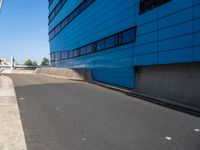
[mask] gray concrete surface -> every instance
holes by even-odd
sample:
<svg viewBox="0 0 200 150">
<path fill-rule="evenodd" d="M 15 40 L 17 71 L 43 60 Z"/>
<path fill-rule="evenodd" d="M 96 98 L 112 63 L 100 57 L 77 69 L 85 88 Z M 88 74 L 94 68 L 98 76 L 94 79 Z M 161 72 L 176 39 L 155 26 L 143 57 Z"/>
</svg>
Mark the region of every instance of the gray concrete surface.
<svg viewBox="0 0 200 150">
<path fill-rule="evenodd" d="M 137 69 L 136 80 L 136 86 L 135 91 L 137 91 L 145 94 L 148 95 L 160 98 L 165 98 L 169 103 L 171 99 L 171 102 L 175 102 L 189 107 L 199 111 L 200 113 L 200 91 L 199 93 L 200 85 L 200 63 L 188 63 L 186 64 L 178 64 L 166 65 L 152 66 L 140 67 Z"/>
<path fill-rule="evenodd" d="M 69 79 L 80 80 L 91 81 L 92 79 L 91 71 L 88 69 L 75 69 L 59 68 L 55 68 L 52 67 L 48 68 L 38 68 L 35 70 L 35 74 L 47 75 L 48 76 L 57 77 L 61 78 L 61 77 Z"/>
<path fill-rule="evenodd" d="M 200 150 L 200 118 L 193 116 L 157 105 L 135 98 L 130 97 L 121 93 L 100 87 L 96 85 L 80 82 L 71 81 L 67 80 L 38 75 L 8 75 L 13 79 L 18 100 L 28 150 Z"/>
<path fill-rule="evenodd" d="M 11 79 L 7 77 L 3 76 L 0 76 L 0 150 L 26 150 L 26 145 L 25 141 L 24 134 L 18 108 L 17 101 L 13 84 Z"/>
</svg>

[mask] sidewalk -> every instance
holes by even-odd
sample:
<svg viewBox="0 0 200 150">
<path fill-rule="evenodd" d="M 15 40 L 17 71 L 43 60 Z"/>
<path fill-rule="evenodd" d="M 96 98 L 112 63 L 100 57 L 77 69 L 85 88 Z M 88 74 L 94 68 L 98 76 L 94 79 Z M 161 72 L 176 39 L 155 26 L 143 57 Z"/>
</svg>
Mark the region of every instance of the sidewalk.
<svg viewBox="0 0 200 150">
<path fill-rule="evenodd" d="M 12 81 L 11 79 L 5 76 L 0 76 L 0 150 L 27 150 L 26 145 L 23 130 L 19 112 L 18 106 L 16 98 L 15 92 Z"/>
</svg>

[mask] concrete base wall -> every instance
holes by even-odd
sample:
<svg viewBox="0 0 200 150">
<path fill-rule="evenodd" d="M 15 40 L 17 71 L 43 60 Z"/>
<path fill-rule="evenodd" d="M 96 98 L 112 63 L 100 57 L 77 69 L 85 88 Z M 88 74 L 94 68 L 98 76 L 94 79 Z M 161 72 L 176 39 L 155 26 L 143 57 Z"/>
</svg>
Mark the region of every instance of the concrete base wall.
<svg viewBox="0 0 200 150">
<path fill-rule="evenodd" d="M 64 77 L 69 79 L 80 80 L 91 81 L 92 79 L 91 71 L 88 69 L 73 69 L 57 68 L 37 68 L 35 72 L 37 74 L 44 74 L 48 75 L 59 76 Z"/>
<path fill-rule="evenodd" d="M 200 63 L 189 63 L 187 64 L 182 64 L 164 65 L 154 66 L 140 67 L 136 68 L 136 82 L 135 91 L 138 92 L 155 97 L 160 98 L 165 98 L 170 100 L 173 102 L 188 106 L 189 107 L 196 108 L 200 111 Z"/>
</svg>

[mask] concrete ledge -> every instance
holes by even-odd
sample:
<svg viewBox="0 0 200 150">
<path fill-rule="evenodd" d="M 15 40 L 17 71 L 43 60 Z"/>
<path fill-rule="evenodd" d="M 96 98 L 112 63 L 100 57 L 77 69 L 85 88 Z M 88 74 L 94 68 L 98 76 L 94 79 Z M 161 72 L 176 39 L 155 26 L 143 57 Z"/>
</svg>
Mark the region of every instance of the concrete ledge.
<svg viewBox="0 0 200 150">
<path fill-rule="evenodd" d="M 5 76 L 0 76 L 0 150 L 25 150 L 27 149 L 23 130 L 20 116 L 18 106 L 14 88 L 13 84 L 11 79 Z"/>
<path fill-rule="evenodd" d="M 54 77 L 58 77 L 63 78 L 75 80 L 88 81 L 92 80 L 92 76 L 91 73 L 89 69 L 74 69 L 58 68 L 38 68 L 35 70 L 35 74 L 39 74 L 46 75 Z"/>
</svg>

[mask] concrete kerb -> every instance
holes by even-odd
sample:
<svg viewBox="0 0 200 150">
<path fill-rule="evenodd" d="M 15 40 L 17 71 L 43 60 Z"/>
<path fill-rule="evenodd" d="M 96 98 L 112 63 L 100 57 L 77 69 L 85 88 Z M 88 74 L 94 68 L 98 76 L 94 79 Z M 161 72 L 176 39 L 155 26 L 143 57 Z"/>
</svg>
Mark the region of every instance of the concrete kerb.
<svg viewBox="0 0 200 150">
<path fill-rule="evenodd" d="M 22 124 L 21 120 L 18 106 L 15 92 L 12 80 L 9 78 L 5 76 L 0 76 L 0 122 L 0 150 L 27 150 Z"/>
<path fill-rule="evenodd" d="M 171 100 L 159 97 L 155 97 L 147 95 L 128 89 L 126 89 L 114 86 L 107 84 L 94 81 L 89 81 L 88 83 L 94 84 L 99 86 L 103 87 L 120 92 L 129 96 L 130 96 L 141 99 L 142 100 L 148 101 L 152 103 L 157 104 L 162 106 L 167 107 L 171 109 L 176 110 L 189 114 L 200 117 L 200 110 L 196 108 L 185 105 L 178 103 L 172 101 L 174 100 Z"/>
</svg>

